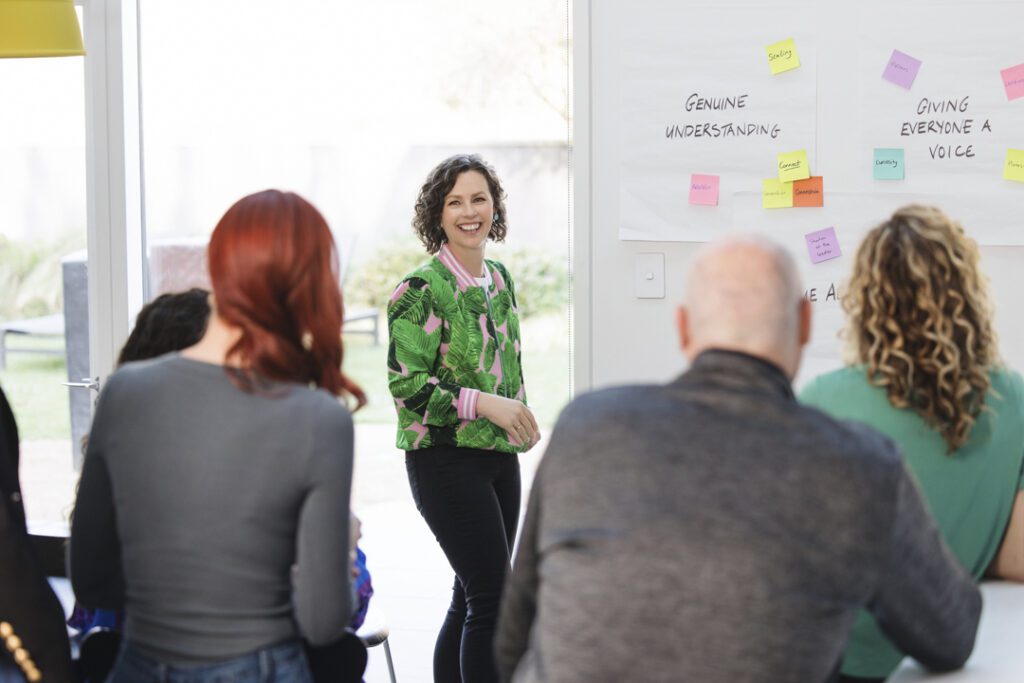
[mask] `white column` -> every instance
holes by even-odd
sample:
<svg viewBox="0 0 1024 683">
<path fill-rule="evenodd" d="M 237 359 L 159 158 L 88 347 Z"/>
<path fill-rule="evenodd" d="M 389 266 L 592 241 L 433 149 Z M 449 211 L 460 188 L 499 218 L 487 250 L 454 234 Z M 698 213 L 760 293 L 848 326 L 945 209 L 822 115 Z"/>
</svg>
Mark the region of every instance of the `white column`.
<svg viewBox="0 0 1024 683">
<path fill-rule="evenodd" d="M 90 373 L 95 377 L 106 377 L 112 370 L 118 353 L 143 302 L 144 237 L 141 158 L 138 43 L 138 8 L 136 0 L 84 0 L 86 119 L 86 144 L 87 170 Z"/>
<path fill-rule="evenodd" d="M 577 0 L 570 3 L 570 10 L 572 74 L 570 104 L 571 136 L 570 145 L 570 171 L 572 179 L 571 223 L 572 227 L 571 279 L 572 295 L 573 396 L 588 390 L 593 386 L 592 272 L 593 264 L 591 241 L 592 232 L 591 205 L 591 5 L 590 0 Z"/>
</svg>

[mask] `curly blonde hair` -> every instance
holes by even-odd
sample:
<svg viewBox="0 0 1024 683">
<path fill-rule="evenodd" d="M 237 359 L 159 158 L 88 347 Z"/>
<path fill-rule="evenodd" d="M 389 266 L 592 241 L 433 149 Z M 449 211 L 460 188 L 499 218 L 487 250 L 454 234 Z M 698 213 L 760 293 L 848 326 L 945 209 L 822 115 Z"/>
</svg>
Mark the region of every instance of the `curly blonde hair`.
<svg viewBox="0 0 1024 683">
<path fill-rule="evenodd" d="M 885 389 L 892 406 L 912 409 L 941 434 L 951 454 L 966 443 L 990 388 L 989 369 L 999 360 L 986 281 L 978 270 L 979 254 L 976 244 L 965 235 L 963 228 L 937 208 L 911 204 L 896 211 L 889 220 L 872 230 L 860 245 L 843 303 L 848 322 L 845 336 L 853 361 L 864 364 L 870 382 Z"/>
</svg>

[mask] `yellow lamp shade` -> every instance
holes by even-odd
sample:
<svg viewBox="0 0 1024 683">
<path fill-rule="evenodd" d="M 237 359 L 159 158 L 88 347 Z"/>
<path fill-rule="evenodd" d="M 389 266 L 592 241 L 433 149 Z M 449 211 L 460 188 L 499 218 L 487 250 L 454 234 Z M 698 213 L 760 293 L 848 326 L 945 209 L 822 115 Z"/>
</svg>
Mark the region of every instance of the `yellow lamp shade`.
<svg viewBox="0 0 1024 683">
<path fill-rule="evenodd" d="M 0 57 L 36 57 L 73 56 L 85 54 L 78 20 L 72 0 L 0 0 Z"/>
</svg>

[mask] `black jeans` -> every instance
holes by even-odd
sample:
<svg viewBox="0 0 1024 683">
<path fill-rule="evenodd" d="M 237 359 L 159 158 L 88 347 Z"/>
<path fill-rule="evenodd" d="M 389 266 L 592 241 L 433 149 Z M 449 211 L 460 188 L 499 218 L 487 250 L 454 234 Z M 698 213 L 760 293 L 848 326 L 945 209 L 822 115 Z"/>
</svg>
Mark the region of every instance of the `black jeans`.
<svg viewBox="0 0 1024 683">
<path fill-rule="evenodd" d="M 502 587 L 509 570 L 511 553 L 518 522 L 521 493 L 520 469 L 517 455 L 476 449 L 442 446 L 407 452 L 406 465 L 414 500 L 456 574 L 451 603 L 436 643 L 433 663 L 435 683 L 486 683 L 497 680 L 493 646 Z"/>
</svg>

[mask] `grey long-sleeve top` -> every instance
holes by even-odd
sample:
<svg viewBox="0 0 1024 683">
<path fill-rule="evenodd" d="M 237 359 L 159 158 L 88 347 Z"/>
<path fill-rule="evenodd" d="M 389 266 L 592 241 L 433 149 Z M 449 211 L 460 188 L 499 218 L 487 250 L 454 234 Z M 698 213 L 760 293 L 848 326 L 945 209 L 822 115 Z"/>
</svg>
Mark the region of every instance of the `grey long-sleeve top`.
<svg viewBox="0 0 1024 683">
<path fill-rule="evenodd" d="M 353 457 L 353 430 L 350 413 L 330 393 L 278 382 L 256 393 L 244 392 L 229 379 L 224 368 L 173 355 L 128 365 L 111 376 L 100 397 L 91 432 L 72 523 L 69 569 L 77 599 L 86 606 L 126 610 L 125 636 L 144 653 L 166 663 L 187 665 L 226 659 L 302 635 L 317 645 L 341 636 L 350 616 L 349 503 Z"/>
<path fill-rule="evenodd" d="M 754 357 L 722 350 L 701 354 L 686 374 L 667 385 L 612 388 L 579 397 L 562 413 L 535 478 L 513 571 L 505 588 L 496 640 L 501 680 L 523 683 L 700 681 L 704 683 L 824 683 L 835 672 L 857 609 L 867 606 L 892 641 L 931 669 L 960 667 L 972 651 L 981 605 L 980 593 L 943 542 L 914 481 L 893 443 L 862 425 L 840 422 L 796 402 L 788 381 L 779 368 Z"/>
</svg>

